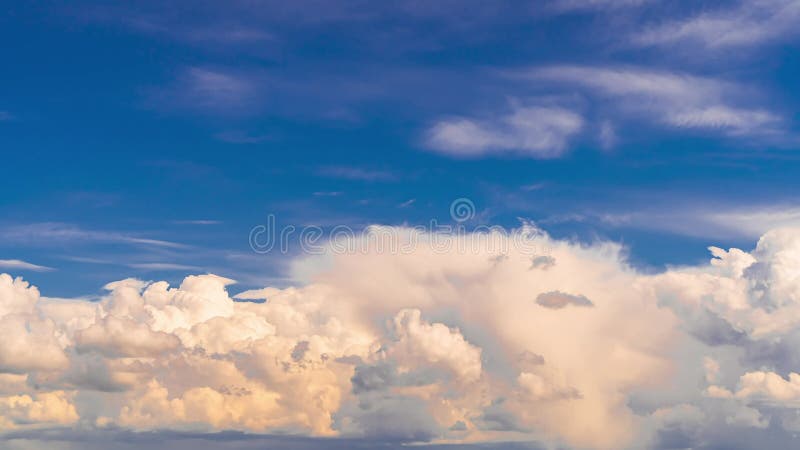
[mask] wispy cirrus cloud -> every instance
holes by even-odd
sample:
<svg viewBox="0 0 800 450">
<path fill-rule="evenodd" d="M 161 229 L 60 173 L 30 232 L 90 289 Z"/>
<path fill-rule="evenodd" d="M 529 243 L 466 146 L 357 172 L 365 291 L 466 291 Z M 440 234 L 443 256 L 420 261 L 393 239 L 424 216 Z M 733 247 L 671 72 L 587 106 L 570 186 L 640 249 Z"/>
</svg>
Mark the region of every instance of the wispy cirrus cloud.
<svg viewBox="0 0 800 450">
<path fill-rule="evenodd" d="M 196 266 L 173 263 L 154 262 L 152 263 L 140 263 L 128 264 L 127 266 L 131 268 L 143 270 L 148 271 L 195 271 L 200 270 L 200 267 Z"/>
<path fill-rule="evenodd" d="M 349 166 L 325 166 L 316 169 L 316 174 L 327 177 L 347 180 L 372 182 L 377 181 L 393 181 L 399 177 L 396 173 L 386 170 Z"/>
<path fill-rule="evenodd" d="M 561 156 L 567 150 L 570 140 L 582 130 L 585 121 L 581 115 L 569 109 L 556 106 L 537 106 L 514 106 L 511 111 L 498 117 L 479 118 L 459 117 L 444 118 L 433 124 L 427 132 L 425 143 L 427 147 L 433 151 L 451 156 L 464 158 L 503 154 L 509 154 L 543 159 Z"/>
<path fill-rule="evenodd" d="M 316 197 L 336 197 L 340 196 L 344 193 L 340 191 L 316 191 L 311 194 Z"/>
<path fill-rule="evenodd" d="M 566 88 L 580 88 L 598 102 L 606 114 L 615 115 L 622 114 L 627 121 L 647 121 L 662 127 L 695 131 L 726 136 L 779 140 L 785 139 L 784 120 L 781 115 L 760 105 L 758 101 L 760 93 L 753 89 L 731 81 L 691 75 L 673 71 L 662 71 L 632 67 L 557 65 L 530 69 L 511 73 L 512 77 L 522 78 L 539 83 L 543 82 Z"/>
<path fill-rule="evenodd" d="M 263 86 L 258 80 L 258 75 L 252 71 L 234 70 L 219 67 L 203 66 L 190 66 L 182 69 L 172 84 L 165 86 L 151 89 L 147 96 L 147 103 L 155 108 L 167 110 L 187 110 L 203 114 L 220 115 L 238 115 L 250 113 L 258 109 L 263 93 Z"/>
<path fill-rule="evenodd" d="M 178 220 L 172 221 L 172 223 L 182 225 L 217 225 L 223 222 L 218 220 L 204 219 L 195 219 L 193 220 Z"/>
<path fill-rule="evenodd" d="M 22 270 L 26 270 L 38 272 L 42 272 L 56 270 L 50 267 L 39 265 L 16 259 L 0 259 L 0 269 Z"/>
<path fill-rule="evenodd" d="M 234 144 L 255 144 L 260 143 L 274 139 L 273 135 L 265 134 L 252 134 L 237 130 L 230 130 L 214 134 L 215 138 L 223 142 Z"/>
<path fill-rule="evenodd" d="M 0 229 L 0 240 L 36 245 L 45 246 L 60 243 L 88 242 L 103 243 L 117 243 L 137 245 L 143 245 L 167 248 L 183 248 L 187 245 L 164 240 L 153 239 L 131 234 L 110 231 L 96 230 L 87 230 L 71 224 L 55 222 L 45 222 L 10 226 Z"/>
<path fill-rule="evenodd" d="M 574 11 L 584 11 L 603 10 L 623 8 L 634 7 L 638 7 L 654 1 L 652 0 L 558 0 L 553 2 L 552 7 L 557 11 L 565 12 Z"/>
<path fill-rule="evenodd" d="M 632 37 L 632 42 L 639 46 L 666 45 L 681 43 L 699 45 L 705 50 L 748 47 L 775 41 L 787 40 L 800 34 L 797 24 L 800 19 L 800 0 L 759 0 L 757 1 L 743 1 L 731 8 L 708 11 L 686 18 L 671 20 L 650 27 Z"/>
<path fill-rule="evenodd" d="M 738 239 L 755 239 L 769 230 L 790 227 L 800 227 L 800 206 L 796 204 L 787 204 L 729 205 L 705 203 L 685 203 L 681 204 L 656 202 L 653 204 L 628 210 L 608 211 L 601 212 L 589 209 L 570 213 L 553 215 L 536 222 L 546 226 L 565 223 L 588 223 L 612 228 L 648 230 L 664 232 L 676 235 L 699 238 Z"/>
<path fill-rule="evenodd" d="M 239 107 L 248 102 L 255 89 L 254 83 L 243 76 L 228 71 L 203 67 L 189 67 L 184 75 L 186 84 L 186 94 L 192 98 L 186 100 L 196 101 L 198 105 L 217 107 Z"/>
</svg>

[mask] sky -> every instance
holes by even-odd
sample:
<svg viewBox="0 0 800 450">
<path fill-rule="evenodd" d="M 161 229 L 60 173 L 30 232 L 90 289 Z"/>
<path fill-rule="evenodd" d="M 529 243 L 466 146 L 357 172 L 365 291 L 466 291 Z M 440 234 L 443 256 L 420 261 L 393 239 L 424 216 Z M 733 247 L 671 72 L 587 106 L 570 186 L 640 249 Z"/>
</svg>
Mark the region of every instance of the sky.
<svg viewBox="0 0 800 450">
<path fill-rule="evenodd" d="M 797 444 L 800 358 L 790 344 L 800 338 L 793 314 L 800 311 L 800 133 L 800 30 L 800 1 L 790 0 L 668 2 L 659 0 L 230 2 L 94 2 L 16 1 L 0 8 L 0 275 L 0 335 L 13 344 L 0 351 L 0 438 L 13 448 L 152 448 L 152 437 L 180 448 L 284 448 L 430 446 L 557 448 L 786 448 Z M 367 243 L 375 230 L 393 235 L 409 251 L 383 252 Z M 480 233 L 491 226 L 501 230 L 501 254 Z M 365 245 L 366 251 L 341 251 L 339 236 L 349 246 Z M 444 249 L 431 243 L 443 238 L 457 245 Z"/>
</svg>

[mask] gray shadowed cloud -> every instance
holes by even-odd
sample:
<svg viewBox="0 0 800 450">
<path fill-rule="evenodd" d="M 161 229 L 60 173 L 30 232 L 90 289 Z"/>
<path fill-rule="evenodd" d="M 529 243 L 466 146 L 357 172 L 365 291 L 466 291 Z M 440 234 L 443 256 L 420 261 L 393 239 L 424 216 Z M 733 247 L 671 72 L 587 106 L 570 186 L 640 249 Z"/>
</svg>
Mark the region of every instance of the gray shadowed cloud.
<svg viewBox="0 0 800 450">
<path fill-rule="evenodd" d="M 546 308 L 553 309 L 560 309 L 571 305 L 581 307 L 591 307 L 595 305 L 586 297 L 582 295 L 575 295 L 566 293 L 559 291 L 552 291 L 540 294 L 536 297 L 536 303 Z"/>
<path fill-rule="evenodd" d="M 370 450 L 378 448 L 386 450 L 403 450 L 408 448 L 404 441 L 382 438 L 317 438 L 287 435 L 266 435 L 237 432 L 197 433 L 162 430 L 150 432 L 138 432 L 112 428 L 108 429 L 96 429 L 89 433 L 85 430 L 53 429 L 8 433 L 0 438 L 0 445 L 9 450 L 38 450 L 44 448 L 56 448 L 60 450 L 159 450 L 167 448 L 174 450 L 262 450 L 266 449 L 287 450 Z M 425 444 L 413 445 L 414 449 L 427 450 L 539 450 L 545 448 L 538 444 L 530 442 L 497 442 L 487 443 L 448 445 L 444 444 Z"/>
</svg>

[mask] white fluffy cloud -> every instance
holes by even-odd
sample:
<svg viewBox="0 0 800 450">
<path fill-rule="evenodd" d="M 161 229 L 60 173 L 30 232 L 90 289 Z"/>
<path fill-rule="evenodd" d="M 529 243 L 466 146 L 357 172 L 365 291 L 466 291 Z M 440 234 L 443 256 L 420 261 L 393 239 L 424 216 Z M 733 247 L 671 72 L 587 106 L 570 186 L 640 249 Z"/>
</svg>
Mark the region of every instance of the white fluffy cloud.
<svg viewBox="0 0 800 450">
<path fill-rule="evenodd" d="M 555 240 L 527 227 L 502 241 L 480 239 L 448 249 L 426 245 L 432 236 L 395 228 L 402 240 L 419 244 L 413 252 L 390 253 L 374 251 L 328 255 L 297 262 L 299 272 L 313 274 L 305 286 L 244 292 L 238 298 L 266 298 L 264 303 L 233 300 L 226 289 L 233 281 L 212 275 L 188 276 L 179 287 L 130 279 L 107 284 L 108 294 L 96 302 L 45 299 L 23 280 L 0 274 L 0 426 L 4 430 L 59 426 L 108 427 L 210 431 L 228 429 L 262 433 L 297 433 L 318 436 L 364 436 L 416 441 L 536 440 L 582 448 L 658 447 L 665 433 L 679 433 L 683 439 L 700 439 L 710 427 L 764 428 L 775 417 L 789 430 L 800 398 L 800 357 L 793 356 L 800 314 L 800 231 L 789 229 L 767 233 L 752 252 L 711 248 L 714 257 L 708 265 L 672 269 L 657 275 L 644 275 L 625 265 L 619 245 L 602 242 L 587 246 Z M 518 245 L 520 236 L 536 242 L 537 255 Z M 534 263 L 547 256 L 547 265 Z"/>
</svg>

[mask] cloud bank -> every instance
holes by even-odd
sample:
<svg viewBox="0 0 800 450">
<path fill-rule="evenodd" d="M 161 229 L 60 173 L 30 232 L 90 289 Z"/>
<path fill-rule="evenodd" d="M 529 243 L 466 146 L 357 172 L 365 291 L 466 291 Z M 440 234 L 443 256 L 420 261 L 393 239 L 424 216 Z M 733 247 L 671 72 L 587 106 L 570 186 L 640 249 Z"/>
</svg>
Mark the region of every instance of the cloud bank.
<svg viewBox="0 0 800 450">
<path fill-rule="evenodd" d="M 575 448 L 670 448 L 676 441 L 700 447 L 714 442 L 715 436 L 774 427 L 791 434 L 799 428 L 796 416 L 800 398 L 800 359 L 795 350 L 800 339 L 800 229 L 781 229 L 764 234 L 753 251 L 712 248 L 709 264 L 671 269 L 656 275 L 645 275 L 626 265 L 620 245 L 604 242 L 587 245 L 552 239 L 540 230 L 524 227 L 501 239 L 531 239 L 540 251 L 535 256 L 512 245 L 492 246 L 498 240 L 480 239 L 478 247 L 454 245 L 449 251 L 422 246 L 406 254 L 389 254 L 368 246 L 365 252 L 316 256 L 294 262 L 299 273 L 314 273 L 304 286 L 247 291 L 232 298 L 227 289 L 234 281 L 210 274 L 186 277 L 179 286 L 131 279 L 109 283 L 100 301 L 49 299 L 21 278 L 0 274 L 0 433 L 6 437 L 55 427 L 85 431 L 86 436 L 117 430 L 143 431 L 168 429 L 185 434 L 235 430 L 251 433 L 407 442 L 458 443 L 525 441 Z M 432 238 L 407 228 L 395 230 L 406 240 Z"/>
</svg>

